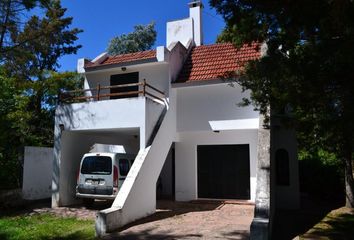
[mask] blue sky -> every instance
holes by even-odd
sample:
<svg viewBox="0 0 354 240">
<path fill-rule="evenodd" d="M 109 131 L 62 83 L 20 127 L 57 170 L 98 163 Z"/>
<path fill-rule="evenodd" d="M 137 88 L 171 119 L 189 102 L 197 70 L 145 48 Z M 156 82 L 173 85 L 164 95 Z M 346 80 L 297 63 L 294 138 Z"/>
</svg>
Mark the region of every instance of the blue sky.
<svg viewBox="0 0 354 240">
<path fill-rule="evenodd" d="M 169 1 L 163 0 L 138 0 L 132 1 L 110 0 L 104 0 L 100 1 L 94 0 L 62 0 L 62 6 L 68 9 L 65 15 L 73 17 L 73 22 L 72 27 L 77 27 L 85 31 L 80 34 L 77 43 L 83 45 L 76 55 L 70 55 L 62 57 L 59 62 L 61 66 L 59 71 L 76 70 L 77 59 L 83 57 L 91 59 L 104 52 L 110 39 L 116 36 L 133 31 L 134 25 L 141 24 L 147 24 L 154 20 L 156 24 L 157 40 L 154 47 L 166 44 L 166 22 L 179 19 L 185 18 L 189 16 L 188 0 Z M 216 14 L 215 10 L 210 8 L 208 1 L 204 0 L 203 18 L 204 44 L 210 44 L 215 42 L 217 36 L 221 31 L 224 26 L 224 23 L 221 16 Z"/>
</svg>

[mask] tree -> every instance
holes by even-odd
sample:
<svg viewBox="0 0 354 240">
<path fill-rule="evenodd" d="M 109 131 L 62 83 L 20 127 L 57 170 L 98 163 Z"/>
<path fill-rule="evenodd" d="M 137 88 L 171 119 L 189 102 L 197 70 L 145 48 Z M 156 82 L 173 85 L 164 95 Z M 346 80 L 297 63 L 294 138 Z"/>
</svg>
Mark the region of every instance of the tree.
<svg viewBox="0 0 354 240">
<path fill-rule="evenodd" d="M 244 43 L 257 42 L 265 42 L 268 47 L 266 56 L 261 59 L 252 62 L 244 69 L 244 77 L 237 78 L 237 82 L 241 84 L 245 89 L 251 89 L 251 102 L 265 115 L 268 111 L 270 106 L 278 111 L 278 115 L 282 113 L 284 109 L 291 109 L 292 121 L 302 140 L 315 143 L 339 156 L 343 161 L 345 176 L 346 204 L 349 207 L 354 207 L 354 185 L 352 164 L 354 145 L 354 106 L 354 75 L 351 69 L 354 63 L 354 2 L 347 0 L 318 0 L 314 1 L 296 0 L 285 1 L 243 0 L 236 1 L 228 0 L 210 0 L 210 4 L 223 16 L 227 24 L 226 28 L 219 38 L 220 41 L 231 41 L 239 46 Z"/>
<path fill-rule="evenodd" d="M 0 3 L 0 60 L 3 60 L 4 55 L 10 52 L 14 49 L 19 45 L 23 44 L 30 40 L 34 36 L 29 36 L 20 43 L 14 43 L 12 40 L 13 36 L 15 36 L 20 32 L 22 28 L 26 18 L 24 13 L 28 14 L 30 10 L 31 10 L 37 6 L 41 8 L 46 7 L 51 0 L 2 0 Z"/>
<path fill-rule="evenodd" d="M 72 72 L 57 73 L 55 72 L 46 72 L 44 81 L 39 83 L 43 93 L 43 106 L 40 112 L 34 111 L 32 106 L 33 98 L 26 86 L 17 82 L 15 78 L 9 78 L 3 70 L 3 67 L 0 67 L 0 87 L 2 91 L 0 93 L 0 189 L 9 187 L 20 186 L 20 180 L 22 164 L 21 160 L 24 146 L 53 146 L 54 121 L 55 108 L 57 104 L 57 95 L 60 90 L 69 90 L 82 87 L 82 77 L 76 73 Z M 38 86 L 31 86 L 35 88 Z"/>
<path fill-rule="evenodd" d="M 56 73 L 59 58 L 67 54 L 76 53 L 81 46 L 74 44 L 81 30 L 76 28 L 70 29 L 72 18 L 64 16 L 66 9 L 62 8 L 59 0 L 43 0 L 39 1 L 23 0 L 4 0 L 16 4 L 16 10 L 11 12 L 21 15 L 33 7 L 20 7 L 24 2 L 39 3 L 38 7 L 44 11 L 44 15 L 32 15 L 25 22 L 18 25 L 14 24 L 14 29 L 6 28 L 6 39 L 0 49 L 1 53 L 0 77 L 2 90 L 0 97 L 0 166 L 0 181 L 12 178 L 14 184 L 19 185 L 19 173 L 16 169 L 20 167 L 18 159 L 22 156 L 22 148 L 27 145 L 42 146 L 53 146 L 54 112 L 57 101 L 57 94 L 60 89 L 71 89 L 81 87 L 82 79 L 78 74 L 69 72 L 63 73 Z"/>
<path fill-rule="evenodd" d="M 138 25 L 134 26 L 134 31 L 128 34 L 122 34 L 121 36 L 115 37 L 110 41 L 107 51 L 109 55 L 115 55 L 127 53 L 131 53 L 148 50 L 153 46 L 156 40 L 156 36 L 157 34 L 155 28 L 155 23 L 153 22 L 146 25 Z"/>
</svg>

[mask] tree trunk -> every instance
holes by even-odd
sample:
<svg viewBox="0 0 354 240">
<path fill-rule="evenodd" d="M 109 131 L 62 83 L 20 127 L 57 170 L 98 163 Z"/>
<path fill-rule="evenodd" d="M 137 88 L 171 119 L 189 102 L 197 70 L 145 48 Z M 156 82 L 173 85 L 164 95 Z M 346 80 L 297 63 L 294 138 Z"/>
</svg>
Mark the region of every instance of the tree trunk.
<svg viewBox="0 0 354 240">
<path fill-rule="evenodd" d="M 7 27 L 8 23 L 11 9 L 11 0 L 8 0 L 5 11 L 6 12 L 5 15 L 4 21 L 1 23 L 2 27 L 1 25 L 0 42 L 0 52 L 2 52 L 4 45 L 4 40 L 5 36 L 8 26 Z"/>
<path fill-rule="evenodd" d="M 354 180 L 353 175 L 352 156 L 352 152 L 350 151 L 347 152 L 345 159 L 345 185 L 346 203 L 346 207 L 353 208 L 354 208 Z"/>
</svg>

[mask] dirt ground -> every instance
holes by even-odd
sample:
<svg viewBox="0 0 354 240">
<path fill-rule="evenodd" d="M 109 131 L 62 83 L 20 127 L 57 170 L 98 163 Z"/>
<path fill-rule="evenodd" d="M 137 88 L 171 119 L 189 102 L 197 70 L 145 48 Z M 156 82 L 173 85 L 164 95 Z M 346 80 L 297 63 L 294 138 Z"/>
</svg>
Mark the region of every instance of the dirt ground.
<svg viewBox="0 0 354 240">
<path fill-rule="evenodd" d="M 231 239 L 236 240 L 249 238 L 250 225 L 253 218 L 254 205 L 243 205 L 231 203 L 215 202 L 209 202 L 185 203 L 169 201 L 158 201 L 156 213 L 150 216 L 132 223 L 116 232 L 105 237 L 104 239 L 137 239 L 135 240 L 145 239 Z M 96 203 L 91 210 L 81 206 L 75 207 L 65 207 L 52 209 L 50 208 L 41 208 L 32 210 L 39 213 L 50 212 L 62 216 L 70 216 L 82 219 L 94 219 L 97 211 L 108 207 L 106 203 Z"/>
</svg>

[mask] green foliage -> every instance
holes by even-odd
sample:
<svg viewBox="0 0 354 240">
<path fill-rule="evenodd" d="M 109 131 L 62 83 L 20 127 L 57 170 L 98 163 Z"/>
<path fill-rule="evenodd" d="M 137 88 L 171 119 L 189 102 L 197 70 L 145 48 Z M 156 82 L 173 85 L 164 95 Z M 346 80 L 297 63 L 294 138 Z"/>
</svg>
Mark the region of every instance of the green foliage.
<svg viewBox="0 0 354 240">
<path fill-rule="evenodd" d="M 31 239 L 35 240 L 40 239 L 85 239 L 83 240 L 95 239 L 94 228 L 94 222 L 91 220 L 78 220 L 74 218 L 62 218 L 47 214 L 37 214 L 29 216 L 23 215 L 12 217 L 6 217 L 0 218 L 0 238 L 3 239 L 13 240 L 20 239 Z"/>
<path fill-rule="evenodd" d="M 60 90 L 76 89 L 82 86 L 83 80 L 81 76 L 76 73 L 70 72 L 59 73 L 53 72 L 48 72 L 41 77 L 42 81 L 36 81 L 30 82 L 25 85 L 19 84 L 14 78 L 10 78 L 0 71 L 0 87 L 2 90 L 0 94 L 0 188 L 18 187 L 21 183 L 22 157 L 24 146 L 53 146 L 54 116 L 54 112 L 57 102 L 57 95 Z M 39 89 L 42 93 L 40 101 L 41 103 L 40 110 L 36 111 L 33 105 L 38 96 L 37 93 Z"/>
<path fill-rule="evenodd" d="M 344 185 L 342 161 L 333 153 L 328 152 L 322 149 L 318 149 L 317 151 L 313 149 L 312 151 L 301 150 L 299 153 L 299 161 L 300 183 L 300 192 L 306 192 L 311 195 L 317 197 L 325 198 L 329 200 L 343 200 L 343 185 Z"/>
<path fill-rule="evenodd" d="M 5 56 L 11 54 L 19 45 L 24 44 L 31 40 L 33 36 L 28 36 L 21 42 L 14 42 L 13 39 L 16 36 L 21 32 L 22 24 L 26 21 L 27 15 L 31 10 L 37 6 L 41 8 L 44 8 L 48 6 L 51 0 L 2 0 L 0 3 L 0 61 L 3 61 Z"/>
<path fill-rule="evenodd" d="M 45 16 L 41 17 L 34 15 L 25 24 L 22 31 L 12 36 L 12 41 L 17 47 L 7 54 L 5 60 L 5 65 L 9 73 L 17 78 L 21 81 L 27 81 L 40 80 L 45 71 L 54 70 L 58 67 L 58 59 L 64 55 L 71 54 L 75 54 L 81 46 L 79 45 L 73 45 L 78 38 L 77 35 L 82 31 L 76 28 L 68 29 L 72 22 L 72 18 L 64 16 L 66 9 L 62 8 L 59 1 L 51 1 L 50 4 L 47 4 L 45 10 Z"/>
<path fill-rule="evenodd" d="M 134 31 L 128 34 L 123 34 L 120 36 L 113 38 L 110 42 L 107 51 L 109 55 L 115 55 L 127 53 L 131 53 L 148 50 L 153 46 L 156 40 L 156 36 L 157 34 L 155 28 L 155 23 L 153 22 L 146 25 L 138 25 L 134 26 Z"/>
<path fill-rule="evenodd" d="M 23 155 L 23 147 L 27 145 L 38 146 L 53 146 L 54 111 L 57 103 L 57 94 L 60 89 L 73 89 L 82 86 L 82 78 L 75 73 L 68 72 L 62 73 L 56 73 L 59 58 L 65 55 L 76 53 L 81 46 L 74 44 L 81 30 L 70 27 L 73 18 L 65 16 L 66 9 L 62 8 L 59 0 L 5 0 L 0 2 L 0 86 L 2 90 L 0 96 L 0 188 L 14 188 L 20 186 Z M 42 14 L 37 15 L 31 10 L 35 8 Z"/>
<path fill-rule="evenodd" d="M 243 88 L 252 90 L 251 101 L 262 113 L 267 115 L 271 112 L 273 117 L 288 116 L 291 123 L 298 131 L 298 140 L 305 149 L 314 145 L 329 152 L 335 153 L 337 157 L 343 161 L 346 170 L 347 198 L 354 207 L 354 181 L 352 171 L 352 158 L 354 150 L 354 106 L 354 83 L 352 69 L 354 62 L 354 2 L 349 0 L 339 1 L 315 1 L 295 0 L 287 1 L 241 0 L 237 1 L 227 0 L 210 0 L 211 4 L 224 18 L 228 26 L 219 37 L 218 41 L 231 41 L 239 46 L 245 43 L 258 42 L 267 44 L 266 56 L 249 64 L 244 71 L 244 76 L 235 79 Z"/>
</svg>

